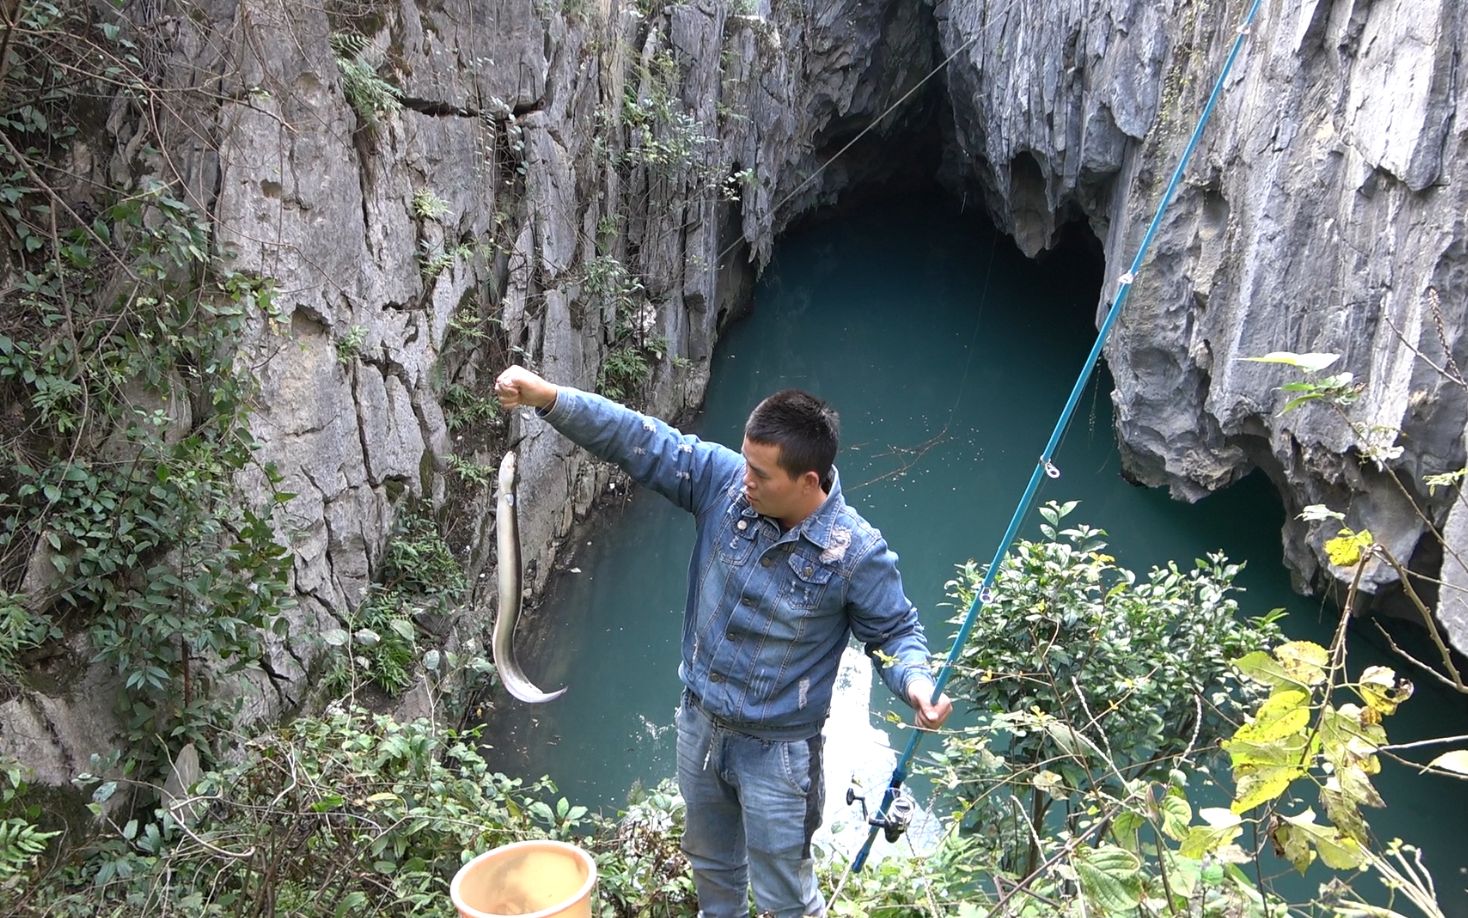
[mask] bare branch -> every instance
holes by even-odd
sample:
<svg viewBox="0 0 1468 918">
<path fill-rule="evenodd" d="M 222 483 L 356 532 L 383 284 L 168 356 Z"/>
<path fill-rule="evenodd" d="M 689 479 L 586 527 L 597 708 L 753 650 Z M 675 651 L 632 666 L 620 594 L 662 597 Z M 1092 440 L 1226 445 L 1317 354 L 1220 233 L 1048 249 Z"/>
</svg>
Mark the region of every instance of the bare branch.
<svg viewBox="0 0 1468 918">
<path fill-rule="evenodd" d="M 1448 670 L 1458 691 L 1468 693 L 1468 688 L 1452 660 L 1452 654 L 1439 632 L 1435 618 L 1412 586 L 1407 571 L 1385 546 L 1379 543 L 1373 547 L 1397 572 L 1406 595 L 1421 615 L 1430 638 L 1440 653 L 1444 667 Z"/>
</svg>

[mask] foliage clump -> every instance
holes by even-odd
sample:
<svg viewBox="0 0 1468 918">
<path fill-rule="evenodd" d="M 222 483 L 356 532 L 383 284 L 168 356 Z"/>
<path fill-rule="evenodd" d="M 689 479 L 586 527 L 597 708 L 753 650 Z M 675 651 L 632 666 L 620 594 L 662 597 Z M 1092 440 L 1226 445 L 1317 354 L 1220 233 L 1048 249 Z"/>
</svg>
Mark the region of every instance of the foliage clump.
<svg viewBox="0 0 1468 918">
<path fill-rule="evenodd" d="M 87 631 L 95 660 L 115 668 L 127 691 L 119 701 L 127 735 L 141 743 L 181 736 L 204 743 L 225 715 L 208 690 L 215 668 L 248 665 L 261 657 L 261 637 L 285 606 L 289 561 L 268 520 L 269 508 L 241 504 L 233 478 L 253 463 L 254 443 L 248 427 L 252 385 L 233 365 L 233 350 L 246 321 L 273 310 L 268 284 L 216 268 L 209 255 L 205 219 L 160 185 L 117 202 L 94 221 L 90 233 L 117 241 L 114 249 L 103 249 L 81 229 L 55 238 L 69 255 L 26 273 L 21 295 L 6 307 L 8 334 L 0 333 L 0 395 L 23 416 L 0 443 L 15 461 L 0 473 L 0 589 L 6 593 L 0 672 L 15 668 L 16 655 L 66 631 Z"/>
<path fill-rule="evenodd" d="M 448 879 L 471 855 L 535 833 L 534 794 L 546 789 L 492 773 L 469 736 L 422 719 L 404 723 L 348 705 L 333 705 L 319 717 L 305 717 L 245 743 L 237 763 L 205 774 L 179 806 L 106 817 L 112 831 L 90 847 L 85 861 L 53 873 L 51 887 L 12 904 L 23 913 L 92 914 L 111 908 L 153 915 L 328 914 L 444 914 Z M 103 783 L 96 796 L 111 792 Z"/>
<path fill-rule="evenodd" d="M 245 742 L 235 763 L 207 773 L 175 804 L 115 813 L 93 804 L 108 830 L 65 864 L 37 877 L 34 865 L 10 884 L 0 860 L 0 907 L 15 915 L 141 914 L 234 916 L 243 914 L 444 916 L 452 913 L 447 884 L 464 862 L 499 845 L 530 838 L 573 840 L 591 850 L 598 864 L 600 916 L 690 916 L 696 909 L 686 863 L 678 849 L 684 805 L 669 781 L 636 798 L 621 818 L 595 816 L 557 795 L 548 779 L 529 783 L 493 772 L 474 736 L 424 719 L 403 722 L 342 702 L 317 717 L 305 717 Z M 94 799 L 106 803 L 118 785 L 85 775 L 78 782 L 94 787 Z"/>
<path fill-rule="evenodd" d="M 666 339 L 654 334 L 657 318 L 657 309 L 649 300 L 643 282 L 613 255 L 602 255 L 587 261 L 581 272 L 582 291 L 587 301 L 607 321 L 612 332 L 607 355 L 601 368 L 596 388 L 602 394 L 616 401 L 629 402 L 640 394 L 651 380 L 654 366 L 665 356 L 667 349 Z"/>
<path fill-rule="evenodd" d="M 1240 617 L 1234 581 L 1241 567 L 1216 554 L 1196 561 L 1190 572 L 1170 563 L 1142 577 L 1119 566 L 1106 552 L 1106 532 L 1081 524 L 1061 528 L 1076 505 L 1072 502 L 1041 509 L 1043 541 L 1020 541 L 1006 557 L 958 662 L 953 686 L 978 714 L 975 726 L 947 734 L 942 752 L 931 756 L 933 780 L 957 796 L 960 826 L 983 868 L 1019 882 L 1064 859 L 1084 878 L 1102 859 L 1131 861 L 1106 847 L 1079 847 L 1076 841 L 1131 827 L 1129 813 L 1138 808 L 1164 813 L 1186 801 L 1172 785 L 1183 769 L 1205 771 L 1216 758 L 1216 745 L 1260 693 L 1239 680 L 1229 661 L 1279 641 L 1276 614 L 1252 620 Z M 948 585 L 958 607 L 969 609 L 984 572 L 970 561 Z"/>
<path fill-rule="evenodd" d="M 335 658 L 327 683 L 338 689 L 349 689 L 355 682 L 354 676 L 365 676 L 389 694 L 397 694 L 411 685 L 420 655 L 420 618 L 427 614 L 452 614 L 468 586 L 463 570 L 426 507 L 403 514 L 387 545 L 381 573 L 350 620 L 351 629 L 334 629 L 323 636 L 329 645 L 346 648 L 346 653 Z"/>
<path fill-rule="evenodd" d="M 602 914 L 607 918 L 626 915 L 653 918 L 673 918 L 697 913 L 696 897 L 689 865 L 680 848 L 686 808 L 673 780 L 666 779 L 647 792 L 634 786 L 627 810 L 615 819 L 598 818 L 594 847 L 599 873 L 598 888 L 603 900 Z"/>
<path fill-rule="evenodd" d="M 398 87 L 380 75 L 376 50 L 363 36 L 350 32 L 338 32 L 331 35 L 331 44 L 342 81 L 343 90 L 348 103 L 364 126 L 370 128 L 377 126 L 384 118 L 402 110 L 402 92 Z"/>
<path fill-rule="evenodd" d="M 949 731 L 922 767 L 943 796 L 957 795 L 949 833 L 927 859 L 879 865 L 880 878 L 848 878 L 853 904 L 836 903 L 836 915 L 1070 916 L 1194 915 L 1209 918 L 1277 918 L 1304 908 L 1351 916 L 1400 916 L 1392 907 L 1408 902 L 1425 916 L 1444 915 L 1419 851 L 1396 840 L 1383 844 L 1371 835 L 1361 808 L 1383 805 L 1372 783 L 1383 757 L 1397 757 L 1382 724 L 1412 693 L 1411 685 L 1383 666 L 1368 667 L 1353 680 L 1347 676 L 1344 622 L 1328 648 L 1306 641 L 1282 642 L 1275 615 L 1241 621 L 1233 594 L 1237 567 L 1213 555 L 1185 573 L 1171 564 L 1138 578 L 1103 553 L 1103 532 L 1084 526 L 1060 528 L 1073 503 L 1043 509 L 1045 542 L 1021 542 L 1004 561 L 949 688 L 977 711 L 976 724 Z M 1307 903 L 1289 902 L 1275 884 L 1280 858 L 1302 873 L 1316 863 L 1337 872 Z M 966 608 L 984 579 L 971 563 L 950 586 Z M 1357 878 L 1369 874 L 1386 884 L 1389 908 L 1366 903 Z M 1468 761 L 1447 752 L 1426 767 L 1445 773 L 1468 772 Z M 1364 565 L 1370 550 L 1349 562 Z"/>
<path fill-rule="evenodd" d="M 0 759 L 0 901 L 4 901 L 6 890 L 17 887 L 24 879 L 45 850 L 52 839 L 59 835 L 59 831 L 42 831 L 36 824 L 42 817 L 41 808 L 34 803 L 26 804 L 25 800 L 29 774 L 22 764 L 12 759 Z"/>
</svg>

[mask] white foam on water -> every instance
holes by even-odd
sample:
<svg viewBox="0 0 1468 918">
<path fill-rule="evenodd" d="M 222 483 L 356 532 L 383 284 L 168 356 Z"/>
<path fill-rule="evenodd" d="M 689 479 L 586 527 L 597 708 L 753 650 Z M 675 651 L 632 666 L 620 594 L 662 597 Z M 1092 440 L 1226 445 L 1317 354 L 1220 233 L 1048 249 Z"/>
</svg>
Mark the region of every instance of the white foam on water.
<svg viewBox="0 0 1468 918">
<path fill-rule="evenodd" d="M 898 757 L 886 733 L 871 723 L 872 662 L 857 645 L 851 644 L 844 650 L 834 689 L 830 715 L 825 728 L 824 769 L 826 795 L 822 825 L 815 834 L 814 843 L 821 852 L 839 852 L 848 860 L 855 857 L 870 830 L 859 803 L 846 804 L 847 787 L 856 787 L 856 793 L 866 797 L 869 815 L 875 816 Z M 869 857 L 873 863 L 891 857 L 922 857 L 934 850 L 941 835 L 941 824 L 926 808 L 917 807 L 908 832 L 893 845 L 879 832 Z"/>
<path fill-rule="evenodd" d="M 638 714 L 640 732 L 632 734 L 635 740 L 646 739 L 654 742 L 658 741 L 661 737 L 675 729 L 677 723 L 657 724 L 643 714 Z"/>
</svg>

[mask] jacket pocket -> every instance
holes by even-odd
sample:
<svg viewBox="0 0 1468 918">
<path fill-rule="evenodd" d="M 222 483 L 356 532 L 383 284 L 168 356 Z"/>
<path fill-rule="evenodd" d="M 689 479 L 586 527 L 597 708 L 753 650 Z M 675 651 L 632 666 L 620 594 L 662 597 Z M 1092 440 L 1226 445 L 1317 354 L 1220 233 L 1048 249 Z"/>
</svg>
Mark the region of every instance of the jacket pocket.
<svg viewBox="0 0 1468 918">
<path fill-rule="evenodd" d="M 817 560 L 798 553 L 791 553 L 788 561 L 790 572 L 787 585 L 783 593 L 786 603 L 793 608 L 802 609 L 812 609 L 818 607 L 833 576 L 833 569 Z"/>
</svg>

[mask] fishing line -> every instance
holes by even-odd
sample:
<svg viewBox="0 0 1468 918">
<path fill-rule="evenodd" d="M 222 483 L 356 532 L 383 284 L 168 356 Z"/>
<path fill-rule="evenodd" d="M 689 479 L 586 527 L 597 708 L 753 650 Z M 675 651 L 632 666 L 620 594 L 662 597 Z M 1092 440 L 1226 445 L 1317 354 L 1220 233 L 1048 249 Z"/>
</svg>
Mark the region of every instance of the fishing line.
<svg viewBox="0 0 1468 918">
<path fill-rule="evenodd" d="M 988 34 L 990 26 L 986 25 L 978 29 L 971 38 L 964 42 L 875 118 L 855 136 L 827 159 L 802 182 L 772 205 L 769 212 L 772 217 L 788 202 L 819 176 L 833 163 L 843 155 L 890 114 L 907 101 L 914 93 L 945 68 L 958 56 Z M 719 271 L 724 268 L 723 260 L 737 247 L 750 242 L 742 234 L 722 250 L 714 259 Z M 1007 19 L 1007 15 L 1016 4 L 1017 0 L 1009 0 L 989 22 L 993 23 L 1002 17 Z"/>
<path fill-rule="evenodd" d="M 1092 372 L 1090 376 L 1089 386 L 1092 394 L 1090 413 L 1088 421 L 1088 433 L 1087 442 L 1090 443 L 1094 441 L 1097 399 L 1099 391 L 1099 375 Z M 1055 448 L 1055 452 L 1049 453 L 1052 457 L 1063 449 L 1068 440 L 1070 430 L 1068 421 L 1066 429 L 1062 431 L 1060 439 Z M 1109 457 L 1104 457 L 1101 468 L 1109 461 Z M 1058 479 L 1060 475 L 1056 474 L 1050 477 Z"/>
<path fill-rule="evenodd" d="M 1095 341 L 1020 500 L 955 639 L 946 660 L 938 672 L 930 701 L 936 704 L 953 672 L 953 667 L 977 619 L 977 614 L 988 601 L 995 577 L 1037 493 L 1042 477 L 1058 478 L 1060 473 L 1051 460 L 1100 357 L 1103 348 L 1125 305 L 1133 285 L 1205 129 L 1214 111 L 1263 0 L 1254 0 L 1243 20 L 1217 80 L 1181 156 L 1127 272 L 1118 279 L 1118 291 L 1112 305 L 1098 331 Z M 889 826 L 891 805 L 901 788 L 923 732 L 915 732 L 894 771 L 867 839 L 851 866 L 859 871 L 865 863 L 878 831 Z"/>
<path fill-rule="evenodd" d="M 1093 443 L 1094 439 L 1097 415 L 1097 407 L 1099 399 L 1100 377 L 1094 376 L 1092 382 L 1092 396 L 1088 427 L 1088 444 Z"/>
<path fill-rule="evenodd" d="M 966 351 L 966 359 L 953 403 L 950 407 L 947 421 L 944 426 L 945 431 L 951 423 L 963 396 L 973 360 L 975 344 L 977 340 L 992 278 L 992 271 L 999 241 L 999 233 L 996 227 L 991 234 L 991 245 L 977 307 L 974 326 Z"/>
<path fill-rule="evenodd" d="M 896 468 L 849 487 L 842 486 L 846 493 L 855 493 L 873 484 L 903 475 L 917 465 L 929 451 L 946 440 L 957 410 L 962 399 L 973 361 L 975 345 L 982 325 L 983 315 L 992 278 L 992 271 L 999 241 L 999 234 L 996 228 L 991 235 L 991 245 L 975 316 L 974 325 L 965 351 L 966 357 L 963 371 L 955 391 L 955 397 L 947 412 L 947 418 L 937 433 L 913 447 L 903 447 L 889 446 L 886 452 L 874 454 L 873 459 L 899 452 L 907 453 L 913 457 Z"/>
</svg>

